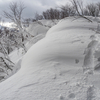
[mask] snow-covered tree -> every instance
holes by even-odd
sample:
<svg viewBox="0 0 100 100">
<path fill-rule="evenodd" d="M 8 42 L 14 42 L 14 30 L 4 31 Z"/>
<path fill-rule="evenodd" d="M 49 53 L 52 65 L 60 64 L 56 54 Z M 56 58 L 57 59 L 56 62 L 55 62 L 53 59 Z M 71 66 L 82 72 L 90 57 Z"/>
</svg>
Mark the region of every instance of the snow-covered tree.
<svg viewBox="0 0 100 100">
<path fill-rule="evenodd" d="M 20 37 L 21 40 L 20 43 L 24 48 L 25 49 L 24 42 L 27 37 L 31 35 L 23 28 L 23 19 L 22 15 L 23 11 L 25 8 L 24 4 L 22 3 L 18 4 L 17 2 L 12 2 L 11 4 L 10 2 L 9 9 L 8 11 L 3 11 L 4 13 L 4 17 L 10 20 L 15 24 L 15 28 L 19 30 L 20 31 L 16 33 L 20 36 L 17 37 Z M 15 42 L 19 42 L 19 38 L 18 41 Z M 27 50 L 25 50 L 25 51 L 26 51 Z"/>
</svg>

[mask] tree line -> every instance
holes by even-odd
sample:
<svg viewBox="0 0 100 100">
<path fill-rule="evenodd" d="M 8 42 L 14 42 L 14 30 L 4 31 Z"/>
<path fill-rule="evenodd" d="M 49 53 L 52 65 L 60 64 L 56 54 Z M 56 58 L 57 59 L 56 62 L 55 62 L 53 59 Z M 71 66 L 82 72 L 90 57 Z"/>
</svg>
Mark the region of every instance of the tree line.
<svg viewBox="0 0 100 100">
<path fill-rule="evenodd" d="M 47 19 L 62 19 L 66 17 L 72 16 L 76 16 L 80 15 L 85 16 L 89 16 L 98 17 L 100 14 L 100 2 L 96 3 L 92 3 L 85 5 L 84 4 L 82 0 L 71 0 L 69 4 L 68 2 L 66 5 L 59 6 L 61 7 L 47 9 L 46 11 L 43 11 L 41 15 L 40 15 L 36 13 L 35 18 L 36 20 Z"/>
</svg>

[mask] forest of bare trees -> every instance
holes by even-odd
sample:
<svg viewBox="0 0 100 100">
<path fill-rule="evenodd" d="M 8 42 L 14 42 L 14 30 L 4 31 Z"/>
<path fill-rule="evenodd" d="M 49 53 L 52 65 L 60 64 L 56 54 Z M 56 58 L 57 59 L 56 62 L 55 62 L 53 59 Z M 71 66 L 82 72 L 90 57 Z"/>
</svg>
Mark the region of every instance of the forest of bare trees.
<svg viewBox="0 0 100 100">
<path fill-rule="evenodd" d="M 100 14 L 100 2 L 96 3 L 92 3 L 85 5 L 84 6 L 84 2 L 81 0 L 70 0 L 70 3 L 65 4 L 67 5 L 62 5 L 56 8 L 52 8 L 48 9 L 45 11 L 43 11 L 42 15 L 39 15 L 39 13 L 36 17 L 36 20 L 45 19 L 60 19 L 71 16 L 82 16 L 80 17 L 85 16 L 89 16 L 98 17 Z"/>
</svg>

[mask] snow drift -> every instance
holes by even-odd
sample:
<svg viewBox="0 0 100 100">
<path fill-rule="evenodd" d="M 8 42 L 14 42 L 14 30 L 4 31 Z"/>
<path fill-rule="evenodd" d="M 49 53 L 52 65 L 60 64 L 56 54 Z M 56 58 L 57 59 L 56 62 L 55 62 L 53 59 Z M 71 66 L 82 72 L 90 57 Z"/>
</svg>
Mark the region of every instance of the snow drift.
<svg viewBox="0 0 100 100">
<path fill-rule="evenodd" d="M 8 79 L 1 83 L 0 84 L 0 100 L 100 100 L 100 93 L 99 89 L 100 87 L 99 83 L 100 81 L 99 77 L 100 77 L 98 72 L 94 71 L 94 74 L 83 73 L 83 65 L 87 65 L 86 63 L 84 64 L 85 56 L 88 54 L 89 50 L 93 50 L 94 52 L 90 54 L 92 56 L 88 59 L 92 60 L 90 58 L 95 56 L 95 59 L 98 57 L 96 56 L 98 52 L 95 53 L 95 49 L 98 48 L 99 41 L 97 39 L 97 44 L 91 46 L 87 45 L 90 44 L 92 40 L 91 41 L 91 36 L 95 36 L 99 37 L 99 35 L 94 33 L 97 27 L 97 23 L 95 22 L 91 23 L 86 20 L 81 18 L 76 20 L 72 20 L 75 18 L 71 17 L 71 18 L 67 18 L 62 20 L 56 25 L 51 28 L 47 33 L 45 37 L 32 46 L 25 55 L 22 61 L 21 68 L 17 73 Z M 94 64 L 95 66 L 95 60 L 94 61 L 93 59 Z M 95 47 L 96 48 L 91 48 L 93 47 L 92 46 Z"/>
<path fill-rule="evenodd" d="M 40 40 L 45 37 L 46 34 L 49 29 L 50 28 L 56 24 L 56 22 L 57 24 L 59 20 L 41 20 L 34 22 L 30 23 L 29 28 L 28 26 L 27 31 L 33 36 L 35 36 L 33 38 L 29 40 L 26 44 L 26 48 L 28 49 L 34 44 Z"/>
</svg>

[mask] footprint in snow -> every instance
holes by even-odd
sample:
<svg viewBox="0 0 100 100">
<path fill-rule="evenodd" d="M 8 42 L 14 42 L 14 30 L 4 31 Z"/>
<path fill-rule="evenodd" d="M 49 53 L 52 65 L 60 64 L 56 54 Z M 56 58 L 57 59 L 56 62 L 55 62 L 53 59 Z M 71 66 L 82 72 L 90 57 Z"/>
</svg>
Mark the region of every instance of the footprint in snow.
<svg viewBox="0 0 100 100">
<path fill-rule="evenodd" d="M 75 62 L 76 64 L 80 62 L 79 61 L 78 59 L 75 59 Z"/>
</svg>

